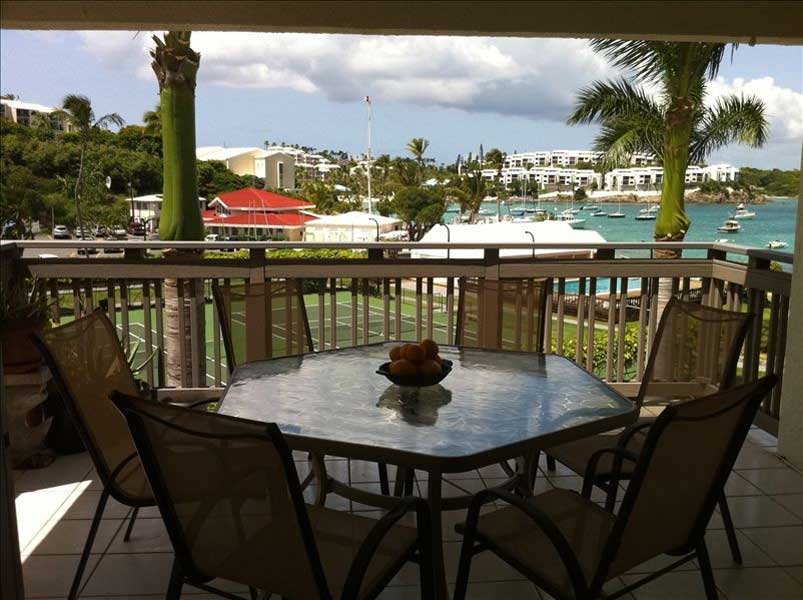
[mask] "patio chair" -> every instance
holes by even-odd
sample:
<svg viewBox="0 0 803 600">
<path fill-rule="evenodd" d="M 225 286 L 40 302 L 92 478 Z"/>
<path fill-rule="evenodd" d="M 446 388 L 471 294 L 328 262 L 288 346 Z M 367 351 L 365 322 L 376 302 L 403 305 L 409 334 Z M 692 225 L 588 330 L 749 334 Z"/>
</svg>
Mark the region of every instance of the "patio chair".
<svg viewBox="0 0 803 600">
<path fill-rule="evenodd" d="M 489 549 L 556 598 L 577 600 L 603 597 L 602 585 L 662 553 L 680 558 L 623 589 L 605 592 L 604 598 L 617 598 L 691 560 L 698 560 L 707 599 L 718 598 L 705 538 L 706 529 L 731 470 L 761 402 L 778 380 L 772 376 L 710 396 L 668 405 L 647 432 L 639 456 L 628 450 L 625 442 L 595 452 L 586 469 L 582 494 L 559 488 L 526 499 L 497 489 L 482 490 L 472 501 L 465 524 L 456 527 L 464 534 L 454 600 L 464 599 L 473 555 Z M 608 506 L 615 502 L 620 465 L 632 464 L 631 479 L 618 514 L 591 501 L 591 493 L 603 458 L 613 464 L 613 484 L 608 493 Z M 480 516 L 482 505 L 499 499 L 511 505 Z"/>
<path fill-rule="evenodd" d="M 290 598 L 375 598 L 408 560 L 420 562 L 422 598 L 432 598 L 432 566 L 429 539 L 430 516 L 424 499 L 404 497 L 379 521 L 305 503 L 289 449 L 277 426 L 150 402 L 124 394 L 115 394 L 113 401 L 126 417 L 174 549 L 175 559 L 166 598 L 179 598 L 185 584 L 232 599 L 238 597 L 208 584 L 217 577 Z M 416 512 L 418 529 L 398 524 L 399 520 L 410 511 Z"/>
<path fill-rule="evenodd" d="M 272 350 L 262 358 L 315 351 L 312 339 L 301 285 L 298 280 L 285 280 L 266 283 L 249 283 L 223 286 L 217 281 L 213 281 L 212 288 L 226 355 L 228 371 L 230 376 L 238 364 L 245 362 L 248 336 L 265 336 L 263 347 Z M 264 303 L 265 310 L 270 309 L 264 316 L 264 322 L 266 326 L 263 330 L 256 330 L 246 322 L 246 311 L 249 300 L 263 301 L 269 297 L 270 301 Z"/>
<path fill-rule="evenodd" d="M 264 321 L 269 327 L 273 340 L 285 343 L 278 349 L 293 350 L 292 339 L 298 339 L 298 333 L 303 331 L 305 343 L 298 353 L 313 352 L 314 348 L 301 287 L 297 280 L 286 280 L 282 282 L 272 282 L 269 286 L 265 284 L 243 284 L 232 286 L 221 286 L 218 281 L 213 281 L 212 289 L 226 353 L 228 370 L 230 378 L 238 364 L 245 362 L 247 335 L 268 335 L 268 327 L 264 332 L 257 332 L 248 328 L 245 317 L 247 302 L 251 299 L 262 300 L 268 293 L 271 299 L 270 303 L 265 302 L 265 307 L 271 309 L 271 318 Z M 379 476 L 382 493 L 388 495 L 390 491 L 387 467 L 384 463 L 378 463 Z M 310 457 L 316 463 L 318 471 L 322 471 L 324 463 L 322 457 Z M 312 479 L 308 478 L 304 481 L 303 488 L 310 483 Z M 266 338 L 264 347 L 271 348 Z"/>
<path fill-rule="evenodd" d="M 46 362 L 65 403 L 66 409 L 92 460 L 103 487 L 69 594 L 70 599 L 76 598 L 81 581 L 106 504 L 110 496 L 122 504 L 133 508 L 124 537 L 125 541 L 129 540 L 139 508 L 156 505 L 125 421 L 111 402 L 110 397 L 114 389 L 134 396 L 140 393 L 112 324 L 100 308 L 86 316 L 65 325 L 35 334 L 34 340 Z"/>
<path fill-rule="evenodd" d="M 522 280 L 499 280 L 500 295 L 498 348 L 505 350 L 516 350 L 538 352 L 544 352 L 545 319 L 548 279 L 526 279 Z M 455 344 L 459 346 L 479 347 L 480 343 L 482 288 L 479 280 L 474 278 L 461 278 L 459 282 L 458 309 L 455 327 Z"/>
<path fill-rule="evenodd" d="M 664 309 L 654 340 L 635 403 L 637 409 L 651 405 L 670 404 L 679 400 L 700 397 L 731 387 L 735 380 L 737 363 L 744 339 L 753 317 L 750 313 L 733 312 L 681 301 L 673 297 Z M 547 449 L 547 466 L 549 470 L 555 470 L 555 459 L 580 475 L 584 472 L 591 457 L 601 449 L 615 447 L 622 438 L 628 440 L 628 450 L 637 453 L 644 440 L 644 431 L 655 419 L 642 417 L 632 426 L 620 433 L 595 435 L 573 442 Z M 726 499 L 724 493 L 720 500 L 720 507 L 734 561 L 741 564 L 741 554 Z M 595 483 L 604 490 L 608 488 L 613 462 L 609 456 L 601 461 Z M 626 480 L 632 473 L 631 465 L 625 464 L 619 476 Z"/>
</svg>

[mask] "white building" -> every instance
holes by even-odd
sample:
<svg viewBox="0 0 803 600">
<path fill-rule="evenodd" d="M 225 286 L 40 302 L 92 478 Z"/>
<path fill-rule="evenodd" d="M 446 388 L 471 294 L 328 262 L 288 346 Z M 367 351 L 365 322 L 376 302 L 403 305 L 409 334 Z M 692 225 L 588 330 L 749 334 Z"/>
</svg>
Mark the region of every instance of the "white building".
<svg viewBox="0 0 803 600">
<path fill-rule="evenodd" d="M 645 190 L 660 187 L 663 181 L 663 167 L 633 167 L 622 169 L 615 169 L 605 174 L 605 189 L 618 191 L 640 189 Z M 690 187 L 706 181 L 735 182 L 738 177 L 739 169 L 728 164 L 716 164 L 703 167 L 695 165 L 688 165 L 685 176 L 685 184 Z"/>
<path fill-rule="evenodd" d="M 531 243 L 533 239 L 537 243 L 590 243 L 597 244 L 607 241 L 595 230 L 575 230 L 568 223 L 557 221 L 541 221 L 520 223 L 456 224 L 445 226 L 434 226 L 421 238 L 421 243 L 475 243 L 488 244 Z M 594 250 L 564 249 L 560 248 L 538 249 L 523 248 L 519 249 L 507 248 L 500 250 L 500 258 L 522 257 L 552 257 L 593 258 Z M 446 259 L 447 249 L 435 249 L 419 248 L 412 246 L 411 258 Z M 448 252 L 449 258 L 462 259 L 483 259 L 484 249 L 453 249 Z"/>
<path fill-rule="evenodd" d="M 604 153 L 587 150 L 552 150 L 550 151 L 539 151 L 510 154 L 505 158 L 504 167 L 521 167 L 526 168 L 535 166 L 571 167 L 581 163 L 598 164 Z M 649 164 L 655 161 L 655 156 L 650 154 L 636 153 L 631 158 L 631 164 L 636 166 Z"/>
<path fill-rule="evenodd" d="M 507 167 L 500 170 L 492 169 L 485 169 L 480 173 L 484 179 L 491 181 L 500 180 L 505 186 L 509 186 L 516 181 L 522 182 L 526 180 L 531 187 L 542 189 L 550 187 L 589 187 L 595 182 L 598 188 L 602 185 L 602 175 L 591 169 L 578 169 L 551 167 L 533 167 L 529 168 L 519 167 Z"/>
<path fill-rule="evenodd" d="M 16 123 L 28 126 L 31 125 L 36 115 L 40 114 L 50 116 L 51 128 L 61 131 L 72 131 L 72 127 L 66 119 L 53 115 L 54 112 L 61 110 L 57 108 L 15 100 L 2 99 L 0 102 L 0 113 L 2 117 Z"/>
<path fill-rule="evenodd" d="M 219 146 L 197 147 L 196 155 L 199 160 L 206 161 L 214 160 L 223 162 L 229 170 L 238 175 L 250 175 L 263 178 L 267 187 L 273 189 L 295 189 L 295 172 L 296 160 L 293 154 L 275 150 L 265 150 L 255 147 L 247 147 L 227 148 Z"/>
<path fill-rule="evenodd" d="M 339 170 L 340 166 L 331 162 L 324 155 L 303 150 L 293 146 L 279 145 L 271 145 L 266 148 L 266 152 L 276 152 L 288 155 L 293 156 L 295 160 L 295 168 L 303 170 L 309 175 L 317 179 L 325 179 L 328 174 L 333 171 Z"/>
<path fill-rule="evenodd" d="M 143 223 L 147 231 L 153 232 L 157 230 L 163 201 L 163 194 L 150 194 L 127 199 L 130 205 L 129 210 L 133 219 Z M 201 211 L 205 210 L 206 206 L 206 199 L 199 197 L 199 202 Z"/>
<path fill-rule="evenodd" d="M 399 230 L 403 224 L 400 219 L 387 217 L 376 214 L 369 214 L 357 211 L 352 211 L 346 213 L 323 216 L 315 220 L 307 222 L 305 226 L 305 241 L 312 242 L 353 242 L 360 243 L 377 241 L 394 237 L 392 232 Z"/>
</svg>

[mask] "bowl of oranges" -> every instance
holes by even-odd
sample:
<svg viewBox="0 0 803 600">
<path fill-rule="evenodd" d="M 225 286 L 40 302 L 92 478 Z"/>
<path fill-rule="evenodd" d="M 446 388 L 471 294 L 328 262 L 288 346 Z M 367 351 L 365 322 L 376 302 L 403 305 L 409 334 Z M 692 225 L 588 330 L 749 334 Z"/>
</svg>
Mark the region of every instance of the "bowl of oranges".
<svg viewBox="0 0 803 600">
<path fill-rule="evenodd" d="M 407 387 L 425 387 L 435 385 L 441 382 L 452 370 L 452 361 L 440 359 L 438 346 L 432 339 L 426 339 L 419 343 L 407 343 L 393 347 L 389 352 L 390 361 L 382 364 L 376 372 L 382 375 L 396 385 Z"/>
</svg>

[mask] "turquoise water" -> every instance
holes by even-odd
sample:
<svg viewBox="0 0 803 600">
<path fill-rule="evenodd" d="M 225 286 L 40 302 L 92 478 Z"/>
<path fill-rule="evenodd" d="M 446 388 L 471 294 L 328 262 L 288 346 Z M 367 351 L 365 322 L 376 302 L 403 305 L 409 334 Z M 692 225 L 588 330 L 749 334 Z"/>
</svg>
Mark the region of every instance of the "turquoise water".
<svg viewBox="0 0 803 600">
<path fill-rule="evenodd" d="M 796 199 L 774 198 L 763 204 L 750 205 L 749 209 L 757 214 L 753 220 L 740 219 L 742 229 L 737 233 L 723 233 L 716 230 L 735 211 L 735 204 L 712 204 L 690 203 L 685 206 L 692 223 L 685 241 L 711 241 L 726 239 L 735 244 L 763 248 L 771 240 L 781 240 L 789 245 L 780 251 L 793 252 L 795 238 Z M 610 219 L 606 217 L 592 217 L 590 211 L 580 211 L 576 217 L 586 219 L 585 228 L 596 230 L 608 241 L 652 241 L 655 221 L 638 221 L 634 218 L 647 204 L 621 203 L 621 212 L 627 216 L 621 219 Z M 540 208 L 553 212 L 561 212 L 570 204 L 541 201 Z M 616 212 L 619 205 L 615 203 L 599 203 L 602 210 L 609 213 Z M 482 208 L 496 214 L 496 202 L 485 202 Z M 501 209 L 502 215 L 509 214 L 509 205 L 503 205 Z M 455 217 L 455 213 L 451 212 L 444 215 L 447 222 Z M 511 205 L 515 211 L 522 204 Z M 575 203 L 575 208 L 579 208 L 584 203 Z M 532 202 L 528 202 L 527 207 L 535 206 Z"/>
</svg>

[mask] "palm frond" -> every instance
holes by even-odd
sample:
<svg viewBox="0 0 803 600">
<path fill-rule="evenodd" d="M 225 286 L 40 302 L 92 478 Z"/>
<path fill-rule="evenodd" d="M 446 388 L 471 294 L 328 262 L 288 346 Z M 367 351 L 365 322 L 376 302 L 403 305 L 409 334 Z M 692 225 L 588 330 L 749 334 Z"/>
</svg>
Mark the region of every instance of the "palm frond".
<svg viewBox="0 0 803 600">
<path fill-rule="evenodd" d="M 110 113 L 105 115 L 104 115 L 96 120 L 93 125 L 93 128 L 98 129 L 108 129 L 112 125 L 119 127 L 126 125 L 124 119 L 117 113 Z"/>
<path fill-rule="evenodd" d="M 67 94 L 62 101 L 62 109 L 71 123 L 77 128 L 82 130 L 90 128 L 94 120 L 94 114 L 92 108 L 90 99 L 84 95 L 76 94 Z"/>
<path fill-rule="evenodd" d="M 602 165 L 605 170 L 628 166 L 631 158 L 635 153 L 651 153 L 661 159 L 663 152 L 664 129 L 662 120 L 653 118 L 647 115 L 635 115 L 628 118 L 610 119 L 604 122 L 599 133 L 594 142 L 593 149 L 599 152 L 603 152 Z"/>
<path fill-rule="evenodd" d="M 627 115 L 646 114 L 662 115 L 662 108 L 642 87 L 636 86 L 624 79 L 606 82 L 598 81 L 585 88 L 581 89 L 578 95 L 574 111 L 567 120 L 568 124 L 589 124 L 595 122 L 603 122 L 607 119 L 614 118 L 619 118 Z"/>
<path fill-rule="evenodd" d="M 706 109 L 694 132 L 690 152 L 690 161 L 701 161 L 712 152 L 724 146 L 736 142 L 759 148 L 765 143 L 768 135 L 769 124 L 765 116 L 765 106 L 761 100 L 753 96 L 741 96 L 731 95 L 720 98 L 711 106 Z"/>
<path fill-rule="evenodd" d="M 671 63 L 677 59 L 671 43 L 643 40 L 598 39 L 591 42 L 591 46 L 593 50 L 606 56 L 615 67 L 631 71 L 636 78 L 643 82 L 657 82 L 665 76 L 667 69 L 672 67 Z"/>
</svg>

